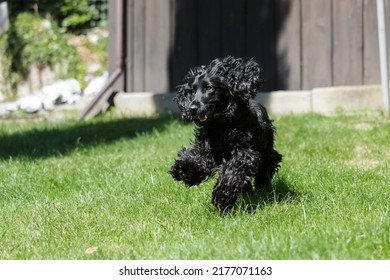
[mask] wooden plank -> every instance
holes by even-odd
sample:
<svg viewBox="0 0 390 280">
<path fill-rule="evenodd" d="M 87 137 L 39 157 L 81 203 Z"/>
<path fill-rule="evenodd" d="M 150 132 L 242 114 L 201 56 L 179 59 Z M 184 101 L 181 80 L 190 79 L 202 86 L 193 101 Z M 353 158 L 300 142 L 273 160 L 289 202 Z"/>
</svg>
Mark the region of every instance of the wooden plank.
<svg viewBox="0 0 390 280">
<path fill-rule="evenodd" d="M 121 1 L 111 1 L 109 4 L 109 12 L 110 10 L 108 26 L 110 35 L 108 49 L 109 54 L 108 67 L 110 75 L 107 81 L 97 95 L 80 111 L 79 118 L 81 119 L 93 117 L 103 112 L 106 112 L 110 105 L 110 100 L 115 92 L 121 91 L 125 89 L 125 75 L 122 63 L 124 63 L 124 39 L 125 41 L 123 27 L 127 25 L 124 19 L 124 12 L 126 8 Z"/>
<path fill-rule="evenodd" d="M 376 2 L 371 0 L 364 0 L 364 7 L 363 11 L 364 21 L 364 39 L 363 59 L 364 63 L 363 70 L 363 78 L 364 84 L 379 84 L 380 82 L 379 50 L 378 36 L 377 21 L 377 17 Z"/>
<path fill-rule="evenodd" d="M 384 0 L 385 12 L 385 21 L 386 27 L 385 25 L 386 30 L 387 48 L 387 56 L 388 62 L 387 60 L 388 68 L 388 73 L 390 73 L 390 0 Z M 379 47 L 378 49 L 378 54 L 379 52 Z M 379 43 L 378 44 L 379 46 Z"/>
<path fill-rule="evenodd" d="M 326 0 L 301 0 L 302 28 L 302 87 L 304 90 L 316 87 L 331 86 L 332 84 L 332 70 L 331 31 L 332 27 L 331 22 L 331 5 L 332 1 Z"/>
<path fill-rule="evenodd" d="M 145 90 L 145 23 L 146 9 L 144 0 L 133 0 L 133 9 L 132 14 L 133 20 L 132 43 L 128 39 L 128 44 L 132 44 L 132 53 L 128 53 L 128 57 L 127 60 L 132 60 L 133 67 L 128 71 L 131 71 L 132 79 L 132 86 L 131 91 L 140 92 Z"/>
<path fill-rule="evenodd" d="M 277 22 L 276 27 L 276 60 L 277 64 L 276 79 L 276 89 L 281 90 L 301 90 L 301 59 L 300 12 L 300 0 L 276 0 L 276 18 Z"/>
<path fill-rule="evenodd" d="M 197 15 L 198 25 L 198 29 L 197 33 L 198 37 L 198 64 L 203 65 L 207 64 L 214 59 L 222 55 L 221 43 L 221 0 L 198 0 L 198 10 Z"/>
<path fill-rule="evenodd" d="M 267 91 L 275 89 L 276 58 L 275 53 L 275 22 L 274 18 L 275 12 L 274 0 L 266 0 L 262 1 L 254 0 L 247 0 L 247 21 L 246 54 L 246 58 L 254 58 L 261 66 L 264 83 L 262 90 Z"/>
<path fill-rule="evenodd" d="M 123 12 L 124 6 L 113 1 L 112 0 L 109 4 L 109 8 L 111 15 L 109 18 L 108 26 L 109 30 L 109 42 L 108 47 L 109 51 L 108 70 L 110 75 L 116 71 L 120 68 L 124 68 L 121 62 L 124 63 L 125 58 L 124 55 L 125 51 L 123 46 L 125 45 L 123 36 L 124 32 L 123 28 L 118 28 L 118 26 L 122 26 L 124 23 Z M 111 87 L 112 91 L 121 91 L 125 89 L 125 78 L 123 74 L 118 79 L 117 78 Z M 117 44 L 120 42 L 119 38 L 120 36 L 122 36 L 122 45 Z"/>
<path fill-rule="evenodd" d="M 225 0 L 221 2 L 222 6 L 222 22 L 221 29 L 222 35 L 222 56 L 231 55 L 239 57 L 245 57 L 246 50 L 245 46 L 246 30 L 246 1 L 229 0 Z"/>
<path fill-rule="evenodd" d="M 174 36 L 172 49 L 171 70 L 171 88 L 175 89 L 177 85 L 182 83 L 184 77 L 189 69 L 197 65 L 197 27 L 196 14 L 197 8 L 196 1 L 190 0 L 174 0 L 175 7 L 174 23 Z"/>
<path fill-rule="evenodd" d="M 145 20 L 145 91 L 161 92 L 165 92 L 169 90 L 169 66 L 170 44 L 170 0 L 150 0 L 145 2 L 146 13 Z"/>
<path fill-rule="evenodd" d="M 333 1 L 333 72 L 333 86 L 346 85 L 361 85 L 363 81 L 363 28 L 363 0 L 344 0 L 342 1 Z"/>
<path fill-rule="evenodd" d="M 134 71 L 133 58 L 133 45 L 134 17 L 133 13 L 134 5 L 133 0 L 130 0 L 124 3 L 126 4 L 125 10 L 126 8 L 125 15 L 129 15 L 124 18 L 125 23 L 124 41 L 125 39 L 126 56 L 124 62 L 126 66 L 125 81 L 125 92 L 129 92 L 133 91 L 133 75 Z"/>
<path fill-rule="evenodd" d="M 118 33 L 116 29 L 115 31 L 116 25 L 116 17 L 117 19 L 116 10 L 116 1 L 109 1 L 108 4 L 109 15 L 108 20 L 108 28 L 109 32 L 108 51 L 109 55 L 108 62 L 108 69 L 109 73 L 115 72 L 114 71 L 116 67 L 116 44 L 115 44 Z"/>
</svg>

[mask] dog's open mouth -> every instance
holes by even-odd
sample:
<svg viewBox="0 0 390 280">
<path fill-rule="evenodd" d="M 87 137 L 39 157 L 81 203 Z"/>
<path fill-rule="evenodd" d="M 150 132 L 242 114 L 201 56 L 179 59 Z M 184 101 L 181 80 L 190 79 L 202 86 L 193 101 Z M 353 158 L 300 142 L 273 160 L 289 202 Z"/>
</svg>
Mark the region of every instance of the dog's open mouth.
<svg viewBox="0 0 390 280">
<path fill-rule="evenodd" d="M 198 118 L 200 122 L 204 122 L 210 119 L 212 115 L 212 111 L 208 111 L 198 116 Z"/>
</svg>

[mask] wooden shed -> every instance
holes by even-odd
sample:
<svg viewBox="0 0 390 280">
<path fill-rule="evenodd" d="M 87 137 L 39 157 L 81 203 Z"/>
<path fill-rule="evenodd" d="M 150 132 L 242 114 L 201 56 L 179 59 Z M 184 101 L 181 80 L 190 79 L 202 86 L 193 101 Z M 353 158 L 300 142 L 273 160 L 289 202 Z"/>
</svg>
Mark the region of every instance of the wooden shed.
<svg viewBox="0 0 390 280">
<path fill-rule="evenodd" d="M 122 70 L 111 86 L 111 91 L 138 92 L 173 92 L 189 68 L 210 62 L 213 58 L 230 55 L 246 58 L 254 58 L 262 67 L 265 81 L 263 91 L 288 90 L 311 90 L 318 87 L 353 86 L 380 84 L 379 50 L 378 41 L 376 1 L 372 0 L 126 0 L 109 1 L 110 48 L 109 53 L 109 69 L 112 74 L 118 68 Z M 390 18 L 390 0 L 385 0 L 386 17 Z M 390 19 L 387 24 L 390 31 Z"/>
</svg>

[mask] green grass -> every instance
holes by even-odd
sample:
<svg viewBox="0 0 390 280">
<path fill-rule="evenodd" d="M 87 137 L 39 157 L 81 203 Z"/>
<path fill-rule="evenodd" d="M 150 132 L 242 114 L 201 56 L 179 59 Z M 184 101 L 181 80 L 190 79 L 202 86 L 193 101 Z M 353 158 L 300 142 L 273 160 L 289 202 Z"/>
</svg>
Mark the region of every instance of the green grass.
<svg viewBox="0 0 390 280">
<path fill-rule="evenodd" d="M 67 121 L 56 123 L 2 123 L 0 131 L 0 259 L 390 259 L 390 253 L 390 122 L 377 113 L 357 116 L 324 117 L 317 115 L 287 116 L 274 118 L 277 128 L 276 147 L 285 156 L 281 169 L 274 179 L 272 189 L 263 191 L 252 198 L 240 197 L 236 208 L 228 214 L 219 214 L 210 203 L 211 193 L 216 177 L 197 187 L 188 189 L 172 179 L 166 172 L 174 160 L 178 150 L 192 139 L 193 125 L 185 125 L 173 117 L 158 119 L 118 119 L 111 115 L 87 122 Z"/>
</svg>

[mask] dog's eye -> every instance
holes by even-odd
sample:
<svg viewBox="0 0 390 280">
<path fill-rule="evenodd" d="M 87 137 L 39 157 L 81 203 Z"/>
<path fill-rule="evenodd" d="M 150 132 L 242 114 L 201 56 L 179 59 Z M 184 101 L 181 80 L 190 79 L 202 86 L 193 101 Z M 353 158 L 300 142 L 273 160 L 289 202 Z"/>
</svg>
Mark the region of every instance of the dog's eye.
<svg viewBox="0 0 390 280">
<path fill-rule="evenodd" d="M 206 85 L 208 86 L 205 86 L 204 90 L 207 91 L 212 91 L 213 89 L 214 88 L 210 85 Z"/>
</svg>

